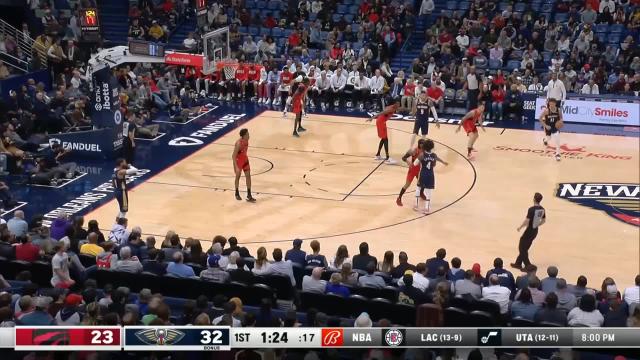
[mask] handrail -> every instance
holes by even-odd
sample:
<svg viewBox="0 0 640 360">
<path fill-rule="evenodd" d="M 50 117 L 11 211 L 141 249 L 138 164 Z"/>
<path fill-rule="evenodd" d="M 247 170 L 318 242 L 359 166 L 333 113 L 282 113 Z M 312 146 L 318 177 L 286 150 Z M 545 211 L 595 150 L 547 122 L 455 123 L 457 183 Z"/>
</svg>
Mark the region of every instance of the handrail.
<svg viewBox="0 0 640 360">
<path fill-rule="evenodd" d="M 23 68 L 16 64 L 11 62 L 3 61 L 4 64 L 10 66 L 14 68 L 22 71 L 26 73 L 28 72 L 29 64 L 29 62 L 25 61 L 14 56 L 6 52 L 2 51 L 0 51 L 0 57 L 7 57 L 19 63 L 24 63 L 25 67 Z"/>
</svg>

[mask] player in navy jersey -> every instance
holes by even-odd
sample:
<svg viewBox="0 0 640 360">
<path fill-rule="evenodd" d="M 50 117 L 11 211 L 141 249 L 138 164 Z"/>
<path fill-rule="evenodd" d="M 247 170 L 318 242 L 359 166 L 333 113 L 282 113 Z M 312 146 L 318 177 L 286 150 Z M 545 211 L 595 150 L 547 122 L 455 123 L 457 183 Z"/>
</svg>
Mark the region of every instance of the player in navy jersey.
<svg viewBox="0 0 640 360">
<path fill-rule="evenodd" d="M 541 122 L 545 131 L 545 137 L 543 140 L 544 145 L 547 146 L 550 139 L 554 140 L 555 146 L 555 159 L 559 162 L 561 158 L 560 153 L 560 136 L 559 129 L 563 127 L 562 110 L 558 107 L 556 99 L 550 98 L 548 101 L 548 107 L 542 113 L 540 117 Z"/>
<path fill-rule="evenodd" d="M 423 148 L 424 152 L 418 156 L 418 158 L 414 161 L 414 165 L 421 165 L 418 187 L 420 196 L 416 197 L 416 205 L 413 210 L 420 211 L 420 198 L 424 195 L 425 206 L 423 211 L 426 215 L 430 210 L 430 204 L 432 197 L 432 192 L 435 187 L 435 177 L 434 170 L 436 162 L 440 162 L 446 166 L 448 163 L 438 157 L 433 151 L 435 145 L 432 140 L 427 139 L 424 143 Z"/>
<path fill-rule="evenodd" d="M 116 167 L 112 179 L 112 183 L 114 187 L 116 196 L 119 206 L 118 218 L 125 218 L 128 211 L 129 202 L 128 195 L 128 188 L 126 178 L 126 176 L 135 174 L 138 170 L 131 165 L 129 165 L 125 159 L 120 158 L 116 160 Z"/>
<path fill-rule="evenodd" d="M 422 138 L 426 138 L 428 134 L 429 128 L 429 116 L 432 115 L 436 121 L 436 127 L 440 129 L 440 125 L 432 103 L 425 93 L 420 95 L 417 100 L 414 104 L 413 109 L 411 115 L 415 116 L 413 132 L 412 134 L 410 148 L 412 148 L 416 138 L 420 132 Z"/>
</svg>

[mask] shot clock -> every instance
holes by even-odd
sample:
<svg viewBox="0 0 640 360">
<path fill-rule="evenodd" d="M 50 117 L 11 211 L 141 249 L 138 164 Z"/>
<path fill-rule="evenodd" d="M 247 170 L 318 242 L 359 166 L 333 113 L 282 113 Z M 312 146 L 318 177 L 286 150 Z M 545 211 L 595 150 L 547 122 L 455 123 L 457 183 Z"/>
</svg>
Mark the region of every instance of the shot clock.
<svg viewBox="0 0 640 360">
<path fill-rule="evenodd" d="M 80 10 L 80 25 L 82 37 L 85 41 L 95 41 L 99 39 L 100 35 L 100 26 L 97 8 L 85 8 Z"/>
</svg>

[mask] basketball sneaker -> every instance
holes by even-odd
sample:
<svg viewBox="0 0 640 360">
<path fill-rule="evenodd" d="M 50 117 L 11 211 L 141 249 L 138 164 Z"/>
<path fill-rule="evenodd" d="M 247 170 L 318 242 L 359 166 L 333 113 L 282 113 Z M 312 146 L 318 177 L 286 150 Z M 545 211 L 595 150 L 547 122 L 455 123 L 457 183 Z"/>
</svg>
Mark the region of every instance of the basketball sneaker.
<svg viewBox="0 0 640 360">
<path fill-rule="evenodd" d="M 560 154 L 556 154 L 555 157 L 556 161 L 561 161 L 561 157 Z"/>
<path fill-rule="evenodd" d="M 254 198 L 250 195 L 249 195 L 246 200 L 247 202 L 254 203 L 256 202 L 256 199 Z"/>
<path fill-rule="evenodd" d="M 259 98 L 258 100 L 258 104 L 260 105 L 263 104 L 264 100 L 263 102 L 263 98 Z"/>
<path fill-rule="evenodd" d="M 375 157 L 375 161 L 376 160 L 380 161 L 383 160 L 385 159 L 379 155 L 376 155 Z"/>
<path fill-rule="evenodd" d="M 293 134 L 294 137 L 299 137 L 299 135 L 297 131 L 294 131 Z"/>
<path fill-rule="evenodd" d="M 231 93 L 227 94 L 226 100 L 227 102 L 231 101 L 231 94 L 229 94 Z"/>
<path fill-rule="evenodd" d="M 397 161 L 391 158 L 389 158 L 384 161 L 388 164 L 391 164 L 392 165 L 397 163 Z"/>
<path fill-rule="evenodd" d="M 304 132 L 307 130 L 301 126 L 300 125 L 297 129 L 297 132 Z"/>
<path fill-rule="evenodd" d="M 223 95 L 224 94 L 220 93 L 217 99 L 218 101 L 222 101 L 223 99 Z"/>
<path fill-rule="evenodd" d="M 287 110 L 283 111 L 283 113 L 282 117 L 285 118 L 287 117 L 287 111 L 285 111 Z"/>
<path fill-rule="evenodd" d="M 543 140 L 543 142 L 544 146 L 548 146 L 548 143 L 545 137 Z"/>
<path fill-rule="evenodd" d="M 270 98 L 265 101 L 265 105 L 270 106 L 272 102 L 272 98 L 271 100 Z"/>
<path fill-rule="evenodd" d="M 401 198 L 397 198 L 396 202 L 397 206 L 401 206 L 402 207 L 403 205 L 402 200 Z"/>
</svg>

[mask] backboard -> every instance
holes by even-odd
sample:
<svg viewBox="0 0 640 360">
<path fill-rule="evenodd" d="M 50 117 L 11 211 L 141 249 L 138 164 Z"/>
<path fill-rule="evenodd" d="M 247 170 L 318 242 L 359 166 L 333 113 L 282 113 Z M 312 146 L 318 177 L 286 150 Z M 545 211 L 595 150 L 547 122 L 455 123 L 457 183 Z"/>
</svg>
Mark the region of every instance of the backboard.
<svg viewBox="0 0 640 360">
<path fill-rule="evenodd" d="M 209 74 L 216 70 L 216 63 L 230 59 L 231 55 L 229 39 L 229 27 L 225 27 L 223 28 L 217 29 L 208 33 L 203 36 L 203 49 L 204 53 L 203 66 L 203 74 Z"/>
</svg>

